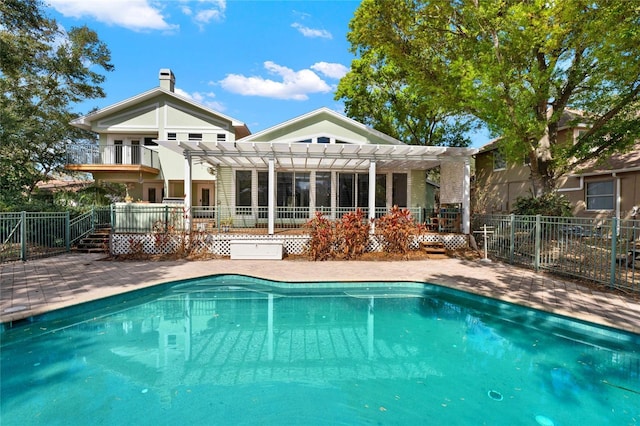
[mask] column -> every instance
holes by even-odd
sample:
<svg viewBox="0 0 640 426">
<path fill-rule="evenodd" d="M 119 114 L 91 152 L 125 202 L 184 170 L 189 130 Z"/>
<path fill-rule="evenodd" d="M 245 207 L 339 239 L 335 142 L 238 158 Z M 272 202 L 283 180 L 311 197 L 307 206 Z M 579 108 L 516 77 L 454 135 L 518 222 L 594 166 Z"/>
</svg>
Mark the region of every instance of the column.
<svg viewBox="0 0 640 426">
<path fill-rule="evenodd" d="M 376 161 L 371 161 L 369 165 L 369 183 L 368 204 L 369 212 L 368 216 L 370 220 L 375 218 L 375 204 L 376 172 Z M 375 230 L 374 222 L 369 222 L 371 223 L 370 230 L 370 234 L 374 234 Z"/>
<path fill-rule="evenodd" d="M 191 228 L 191 217 L 192 195 L 192 161 L 191 157 L 190 152 L 186 151 L 184 152 L 185 160 L 184 183 L 184 198 L 185 220 L 185 230 L 190 232 Z"/>
<path fill-rule="evenodd" d="M 275 184 L 276 186 L 275 177 L 275 166 L 273 158 L 269 158 L 268 163 L 268 235 L 274 235 L 275 229 Z"/>
<path fill-rule="evenodd" d="M 471 176 L 470 167 L 470 161 L 467 157 L 464 162 L 463 181 L 463 196 L 462 209 L 463 207 L 462 216 L 462 234 L 470 234 L 470 210 L 471 206 L 470 201 L 470 174 Z"/>
</svg>

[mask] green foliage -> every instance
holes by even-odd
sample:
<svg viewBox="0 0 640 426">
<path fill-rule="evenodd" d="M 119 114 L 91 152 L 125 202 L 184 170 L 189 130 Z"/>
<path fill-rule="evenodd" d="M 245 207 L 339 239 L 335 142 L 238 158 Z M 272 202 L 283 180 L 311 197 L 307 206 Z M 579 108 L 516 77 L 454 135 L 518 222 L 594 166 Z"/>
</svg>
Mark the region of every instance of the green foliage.
<svg viewBox="0 0 640 426">
<path fill-rule="evenodd" d="M 530 158 L 535 196 L 552 191 L 560 174 L 587 161 L 629 148 L 640 136 L 639 94 L 640 90 L 640 17 L 637 2 L 598 0 L 533 1 L 363 0 L 350 24 L 349 40 L 353 50 L 365 63 L 353 66 L 352 73 L 362 73 L 362 82 L 349 75 L 341 94 L 348 99 L 366 99 L 369 92 L 377 96 L 380 87 L 390 94 L 404 96 L 406 89 L 425 97 L 432 96 L 444 113 L 459 115 L 470 114 L 483 122 L 493 134 L 502 136 L 500 148 L 510 162 L 519 162 L 526 157 Z M 565 144 L 558 137 L 559 128 L 580 122 L 590 128 L 578 140 Z M 567 113 L 573 110 L 587 111 L 571 123 L 565 123 Z M 398 108 L 391 102 L 383 103 L 374 98 L 373 108 Z M 364 102 L 352 106 L 356 114 L 365 114 Z"/>
<path fill-rule="evenodd" d="M 433 90 L 425 92 L 408 81 L 407 73 L 397 66 L 380 51 L 373 49 L 363 53 L 362 57 L 353 60 L 350 72 L 340 80 L 334 99 L 344 101 L 346 114 L 351 117 L 395 138 L 412 145 L 467 147 L 471 142 L 466 134 L 477 126 L 477 122 L 471 116 L 445 109 L 442 105 L 447 99 L 447 95 Z"/>
<path fill-rule="evenodd" d="M 0 189 L 0 207 L 26 203 L 37 182 L 46 180 L 53 173 L 63 168 L 65 157 L 65 145 L 66 141 L 93 138 L 87 132 L 70 126 L 69 122 L 78 115 L 71 111 L 72 105 L 87 99 L 105 97 L 100 85 L 105 78 L 94 70 L 99 69 L 110 71 L 113 67 L 110 63 L 110 54 L 105 44 L 100 41 L 95 32 L 86 27 L 74 28 L 65 31 L 43 13 L 44 4 L 38 0 L 5 0 L 0 3 L 0 112 Z"/>
<path fill-rule="evenodd" d="M 341 219 L 336 225 L 336 239 L 338 250 L 338 254 L 345 259 L 355 259 L 359 257 L 365 252 L 367 244 L 369 240 L 369 233 L 370 225 L 366 219 L 362 210 L 358 208 L 355 212 L 350 212 L 343 215 Z"/>
<path fill-rule="evenodd" d="M 572 216 L 572 211 L 570 202 L 563 196 L 554 191 L 549 193 L 544 194 L 537 198 L 531 197 L 519 197 L 516 201 L 512 213 L 518 215 L 535 215 L 568 217 Z"/>
<path fill-rule="evenodd" d="M 410 245 L 414 236 L 423 231 L 423 227 L 415 223 L 408 209 L 401 209 L 395 204 L 390 212 L 375 221 L 376 233 L 383 237 L 383 248 L 386 253 L 406 254 L 410 249 Z"/>
<path fill-rule="evenodd" d="M 304 226 L 309 230 L 310 238 L 308 245 L 307 252 L 311 258 L 316 261 L 318 260 L 322 261 L 327 260 L 335 256 L 334 248 L 336 241 L 335 229 L 331 221 L 322 215 L 322 213 L 316 211 L 314 218 L 309 220 Z"/>
</svg>

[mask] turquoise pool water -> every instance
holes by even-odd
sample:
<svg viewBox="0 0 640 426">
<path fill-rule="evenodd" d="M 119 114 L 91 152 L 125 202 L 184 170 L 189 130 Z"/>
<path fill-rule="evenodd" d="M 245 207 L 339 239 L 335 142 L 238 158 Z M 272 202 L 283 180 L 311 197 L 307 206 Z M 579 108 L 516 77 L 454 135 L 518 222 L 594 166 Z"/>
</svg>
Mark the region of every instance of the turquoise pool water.
<svg viewBox="0 0 640 426">
<path fill-rule="evenodd" d="M 545 425 L 634 425 L 640 423 L 640 337 L 430 285 L 414 283 L 275 283 L 242 276 L 220 276 L 167 285 L 116 297 L 37 317 L 2 332 L 0 349 L 1 387 L 0 420 L 2 425 L 133 424 L 165 425 L 322 424 Z"/>
</svg>

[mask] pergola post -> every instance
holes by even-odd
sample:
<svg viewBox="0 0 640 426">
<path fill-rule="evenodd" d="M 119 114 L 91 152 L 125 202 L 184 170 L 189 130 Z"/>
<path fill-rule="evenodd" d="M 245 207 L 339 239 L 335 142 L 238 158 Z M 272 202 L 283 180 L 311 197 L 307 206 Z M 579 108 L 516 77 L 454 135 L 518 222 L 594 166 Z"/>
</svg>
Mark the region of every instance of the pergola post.
<svg viewBox="0 0 640 426">
<path fill-rule="evenodd" d="M 471 172 L 470 171 L 470 162 L 469 158 L 465 158 L 464 162 L 463 181 L 462 214 L 462 231 L 465 235 L 470 233 L 470 190 L 471 186 L 470 181 Z"/>
<path fill-rule="evenodd" d="M 370 234 L 375 234 L 375 226 L 373 220 L 375 217 L 375 195 L 376 181 L 376 161 L 370 161 L 369 168 L 369 184 L 368 191 L 369 189 L 368 198 L 368 216 L 370 223 Z"/>
<path fill-rule="evenodd" d="M 268 161 L 268 235 L 274 235 L 275 231 L 275 184 L 276 186 L 275 177 L 275 164 L 273 158 L 269 158 Z"/>
<path fill-rule="evenodd" d="M 184 152 L 185 157 L 185 161 L 184 190 L 184 197 L 185 219 L 185 225 L 186 231 L 191 231 L 191 217 L 192 195 L 192 163 L 191 154 L 189 150 Z"/>
</svg>

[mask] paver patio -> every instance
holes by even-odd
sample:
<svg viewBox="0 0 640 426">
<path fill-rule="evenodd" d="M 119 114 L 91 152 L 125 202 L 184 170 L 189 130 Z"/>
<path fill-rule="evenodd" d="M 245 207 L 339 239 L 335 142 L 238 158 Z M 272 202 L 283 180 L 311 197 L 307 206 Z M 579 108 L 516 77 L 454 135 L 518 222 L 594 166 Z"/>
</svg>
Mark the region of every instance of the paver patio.
<svg viewBox="0 0 640 426">
<path fill-rule="evenodd" d="M 56 309 L 129 291 L 172 281 L 218 274 L 244 274 L 260 278 L 290 282 L 325 281 L 406 281 L 431 283 L 453 288 L 640 334 L 640 298 L 596 289 L 550 275 L 499 263 L 487 263 L 476 260 L 444 259 L 384 262 L 364 261 L 340 261 L 316 262 L 295 260 L 235 260 L 221 259 L 197 261 L 111 261 L 99 254 L 72 253 L 54 257 L 24 262 L 14 262 L 0 265 L 0 322 L 4 323 L 19 320 Z"/>
</svg>

